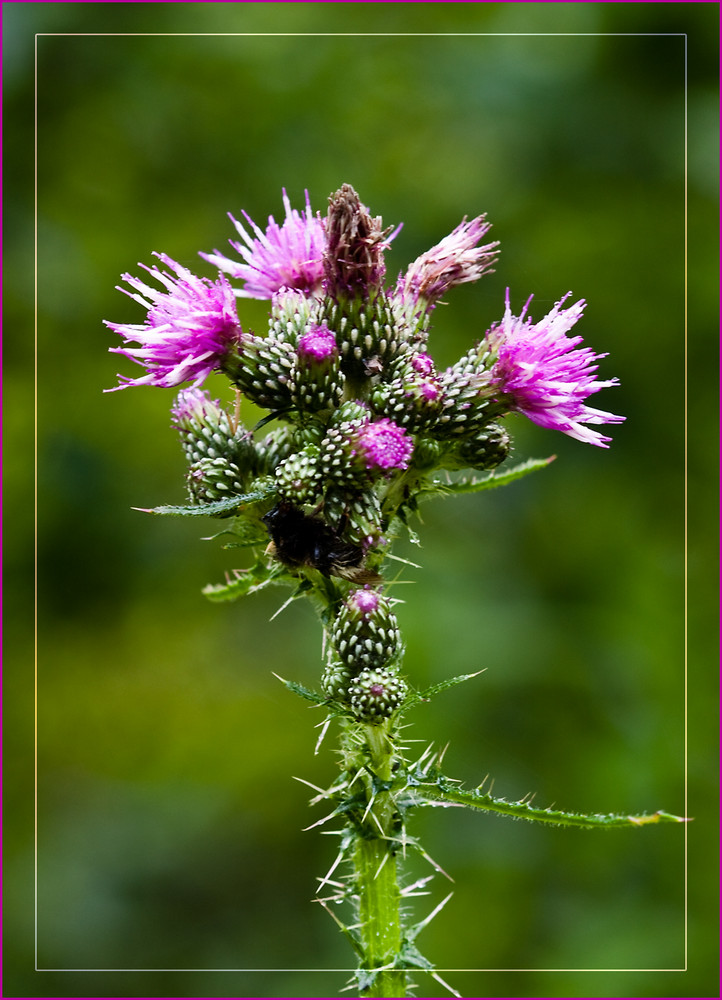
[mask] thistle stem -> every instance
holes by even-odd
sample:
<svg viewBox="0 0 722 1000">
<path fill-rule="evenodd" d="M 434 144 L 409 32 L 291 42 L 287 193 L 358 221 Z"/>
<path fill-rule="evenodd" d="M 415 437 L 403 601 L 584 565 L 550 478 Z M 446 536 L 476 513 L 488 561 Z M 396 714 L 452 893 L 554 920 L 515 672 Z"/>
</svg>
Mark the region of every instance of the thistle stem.
<svg viewBox="0 0 722 1000">
<path fill-rule="evenodd" d="M 396 852 L 398 815 L 392 794 L 385 787 L 392 776 L 393 748 L 389 735 L 388 722 L 364 727 L 367 772 L 364 782 L 370 804 L 358 836 L 353 856 L 355 883 L 359 901 L 359 935 L 363 952 L 362 969 L 371 974 L 366 977 L 362 995 L 370 997 L 406 997 L 406 971 L 397 968 L 402 942 L 402 933 Z"/>
</svg>

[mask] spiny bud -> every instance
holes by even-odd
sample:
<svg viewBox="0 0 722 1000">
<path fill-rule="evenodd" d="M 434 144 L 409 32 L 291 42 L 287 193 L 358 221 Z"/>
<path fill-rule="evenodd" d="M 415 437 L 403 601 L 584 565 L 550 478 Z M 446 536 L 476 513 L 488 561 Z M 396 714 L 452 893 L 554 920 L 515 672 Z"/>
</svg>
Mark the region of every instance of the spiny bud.
<svg viewBox="0 0 722 1000">
<path fill-rule="evenodd" d="M 340 369 L 340 356 L 335 336 L 324 324 L 313 326 L 299 338 L 292 378 L 292 397 L 294 404 L 301 411 L 318 411 L 338 406 L 343 390 L 345 378 Z"/>
<path fill-rule="evenodd" d="M 336 661 L 330 661 L 324 669 L 321 680 L 321 685 L 325 695 L 329 698 L 344 703 L 348 703 L 349 699 L 348 691 L 355 674 L 347 665 Z"/>
<path fill-rule="evenodd" d="M 360 400 L 349 400 L 341 404 L 338 409 L 331 417 L 329 424 L 332 427 L 344 426 L 347 427 L 350 425 L 361 426 L 367 422 L 371 417 L 371 413 L 369 409 L 368 404 Z"/>
<path fill-rule="evenodd" d="M 296 354 L 294 346 L 287 340 L 274 337 L 261 337 L 248 333 L 243 335 L 239 357 L 233 368 L 227 367 L 226 372 L 232 380 L 250 400 L 262 407 L 272 410 L 282 410 L 290 408 L 292 404 L 292 372 Z"/>
<path fill-rule="evenodd" d="M 378 497 L 373 489 L 361 489 L 357 488 L 347 491 L 330 489 L 326 492 L 324 504 L 324 514 L 327 520 L 347 540 L 365 549 L 378 543 L 382 528 L 382 518 L 381 505 Z"/>
<path fill-rule="evenodd" d="M 274 471 L 280 462 L 292 455 L 297 450 L 296 439 L 296 431 L 287 423 L 270 432 L 256 447 L 258 458 L 258 468 L 261 473 L 270 473 Z"/>
<path fill-rule="evenodd" d="M 413 456 L 413 467 L 422 470 L 430 470 L 438 467 L 441 463 L 441 459 L 444 449 L 443 444 L 429 437 L 424 437 L 416 439 Z"/>
<path fill-rule="evenodd" d="M 498 424 L 490 423 L 472 437 L 460 440 L 453 450 L 444 456 L 443 466 L 450 469 L 459 468 L 471 468 L 481 470 L 488 470 L 496 467 L 507 458 L 511 449 L 511 440 L 507 431 Z"/>
<path fill-rule="evenodd" d="M 313 322 L 314 307 L 316 301 L 297 289 L 291 288 L 282 288 L 273 295 L 269 323 L 269 335 L 275 339 L 287 341 L 296 346 L 300 337 L 309 330 Z"/>
<path fill-rule="evenodd" d="M 259 456 L 250 432 L 230 417 L 217 400 L 212 400 L 208 392 L 196 387 L 179 392 L 171 411 L 172 423 L 180 433 L 182 446 L 190 468 L 187 479 L 191 500 L 201 503 L 220 498 L 230 490 L 243 494 L 251 476 L 257 472 Z"/>
<path fill-rule="evenodd" d="M 488 420 L 488 410 L 493 394 L 493 386 L 487 372 L 465 371 L 451 367 L 441 376 L 442 396 L 441 412 L 431 431 L 434 436 L 444 438 L 462 435 L 466 437 L 470 436 Z"/>
<path fill-rule="evenodd" d="M 389 602 L 383 595 L 367 587 L 353 592 L 343 605 L 332 626 L 331 635 L 333 644 L 341 660 L 354 670 L 387 666 L 400 653 L 401 641 L 397 621 Z"/>
<path fill-rule="evenodd" d="M 190 498 L 193 503 L 200 504 L 207 503 L 236 495 L 242 495 L 245 491 L 244 484 L 246 479 L 237 465 L 233 462 L 223 457 L 203 459 L 191 465 L 187 474 L 187 482 Z"/>
<path fill-rule="evenodd" d="M 443 397 L 441 384 L 429 355 L 421 353 L 403 355 L 390 366 L 388 381 L 379 384 L 371 395 L 371 404 L 377 412 L 392 418 L 398 424 L 415 433 L 425 430 L 436 421 L 442 409 Z"/>
<path fill-rule="evenodd" d="M 310 503 L 318 497 L 320 493 L 322 480 L 319 464 L 319 449 L 315 446 L 311 445 L 299 452 L 292 454 L 277 466 L 275 474 L 277 487 L 279 496 L 292 502 L 298 504 Z"/>
<path fill-rule="evenodd" d="M 209 392 L 196 388 L 182 390 L 178 395 L 171 410 L 172 425 L 179 431 L 184 452 L 189 463 L 197 462 L 205 458 L 215 458 L 227 454 L 232 448 L 237 432 L 227 412 L 222 409 L 218 400 L 211 400 Z M 241 433 L 250 438 L 250 434 Z"/>
<path fill-rule="evenodd" d="M 398 676 L 385 669 L 369 669 L 361 672 L 351 683 L 349 690 L 351 708 L 356 717 L 365 722 L 378 722 L 392 715 L 402 703 L 407 693 L 407 685 Z"/>
</svg>

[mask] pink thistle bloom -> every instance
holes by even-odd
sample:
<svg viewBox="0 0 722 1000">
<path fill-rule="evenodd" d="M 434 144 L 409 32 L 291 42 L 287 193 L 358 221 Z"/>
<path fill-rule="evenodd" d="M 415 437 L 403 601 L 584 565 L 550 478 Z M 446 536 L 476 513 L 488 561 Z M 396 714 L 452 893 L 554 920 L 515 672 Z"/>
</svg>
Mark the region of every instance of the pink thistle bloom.
<svg viewBox="0 0 722 1000">
<path fill-rule="evenodd" d="M 394 294 L 407 303 L 416 303 L 421 299 L 428 310 L 453 286 L 463 283 L 475 281 L 490 270 L 498 254 L 498 241 L 480 246 L 477 245 L 491 227 L 483 215 L 468 222 L 464 219 L 452 232 L 410 265 L 405 275 L 399 277 Z"/>
<path fill-rule="evenodd" d="M 338 355 L 338 351 L 335 334 L 324 324 L 315 326 L 299 338 L 298 345 L 299 356 L 312 361 L 322 362 L 329 358 L 334 358 Z"/>
<path fill-rule="evenodd" d="M 320 292 L 324 275 L 323 256 L 325 245 L 325 225 L 319 214 L 313 216 L 307 191 L 305 212 L 301 214 L 291 207 L 287 192 L 283 188 L 283 203 L 287 215 L 280 227 L 270 215 L 265 233 L 255 224 L 244 210 L 243 214 L 254 235 L 250 234 L 239 220 L 228 214 L 243 241 L 228 241 L 246 263 L 235 262 L 216 251 L 211 254 L 201 253 L 200 256 L 231 277 L 245 281 L 244 290 L 235 292 L 239 296 L 270 300 L 282 288 L 292 288 L 311 293 Z"/>
<path fill-rule="evenodd" d="M 435 368 L 433 360 L 430 355 L 423 353 L 418 353 L 413 356 L 411 360 L 411 367 L 418 373 L 426 376 L 435 374 Z"/>
<path fill-rule="evenodd" d="M 387 417 L 365 424 L 357 430 L 352 439 L 354 448 L 353 454 L 359 455 L 367 469 L 407 469 L 413 449 L 413 442 L 404 429 Z"/>
<path fill-rule="evenodd" d="M 626 418 L 589 407 L 583 401 L 590 395 L 604 388 L 619 385 L 617 378 L 598 382 L 594 377 L 598 367 L 594 362 L 605 356 L 579 346 L 584 338 L 580 336 L 568 337 L 568 332 L 581 316 L 586 303 L 582 299 L 563 311 L 561 307 L 571 293 L 564 296 L 542 320 L 533 325 L 531 318 L 525 318 L 529 301 L 519 317 L 512 316 L 507 289 L 505 314 L 500 324 L 487 333 L 485 344 L 497 355 L 490 371 L 492 386 L 503 396 L 501 401 L 543 427 L 558 430 L 580 441 L 607 448 L 610 439 L 582 424 L 621 423 Z"/>
<path fill-rule="evenodd" d="M 133 385 L 150 385 L 169 388 L 191 380 L 196 387 L 214 370 L 219 369 L 231 350 L 239 344 L 241 333 L 234 293 L 226 278 L 222 275 L 215 281 L 197 276 L 164 254 L 156 253 L 158 259 L 175 273 L 175 277 L 167 272 L 140 264 L 164 289 L 154 288 L 127 273 L 121 276 L 135 292 L 117 287 L 148 311 L 145 325 L 103 322 L 127 341 L 140 343 L 140 348 L 110 348 L 111 352 L 124 355 L 147 369 L 147 374 L 136 379 L 120 376 L 122 384 L 105 391 L 113 391 Z"/>
</svg>

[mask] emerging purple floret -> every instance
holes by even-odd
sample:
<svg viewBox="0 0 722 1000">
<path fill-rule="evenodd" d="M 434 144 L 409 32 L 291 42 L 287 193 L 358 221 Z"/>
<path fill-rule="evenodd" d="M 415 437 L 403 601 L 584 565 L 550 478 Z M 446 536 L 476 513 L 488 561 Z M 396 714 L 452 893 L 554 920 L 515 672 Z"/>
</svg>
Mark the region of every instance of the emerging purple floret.
<svg viewBox="0 0 722 1000">
<path fill-rule="evenodd" d="M 529 301 L 519 317 L 512 316 L 507 289 L 505 314 L 500 324 L 487 333 L 486 345 L 497 354 L 491 370 L 492 382 L 510 408 L 522 413 L 540 426 L 558 430 L 580 441 L 607 448 L 610 439 L 582 424 L 622 423 L 626 418 L 589 407 L 583 401 L 590 395 L 604 388 L 619 385 L 617 378 L 601 381 L 594 379 L 598 366 L 594 362 L 605 356 L 579 346 L 582 342 L 582 336 L 568 337 L 568 332 L 581 316 L 586 303 L 580 300 L 564 310 L 562 306 L 571 293 L 560 300 L 544 319 L 535 324 L 526 315 Z"/>
<path fill-rule="evenodd" d="M 159 260 L 174 272 L 175 276 L 154 266 L 141 265 L 163 288 L 154 288 L 127 273 L 121 276 L 134 291 L 118 288 L 148 311 L 145 325 L 103 322 L 127 341 L 140 343 L 140 348 L 110 348 L 111 352 L 124 355 L 147 369 L 147 374 L 136 379 L 119 376 L 123 383 L 108 391 L 144 384 L 165 387 L 174 387 L 191 380 L 196 387 L 214 370 L 220 368 L 229 351 L 239 344 L 241 333 L 233 290 L 223 274 L 215 281 L 198 277 L 166 255 L 157 253 Z"/>
<path fill-rule="evenodd" d="M 363 458 L 367 469 L 407 469 L 413 449 L 413 441 L 404 429 L 387 417 L 364 425 L 357 431 L 354 437 L 355 452 Z"/>
<path fill-rule="evenodd" d="M 430 355 L 426 353 L 418 353 L 413 356 L 411 360 L 411 367 L 418 373 L 422 375 L 431 375 L 435 373 L 434 361 Z"/>
<path fill-rule="evenodd" d="M 299 338 L 298 345 L 298 354 L 308 360 L 320 362 L 337 355 L 338 351 L 335 334 L 330 331 L 326 325 L 322 324 L 313 327 Z"/>
<path fill-rule="evenodd" d="M 171 410 L 172 425 L 179 428 L 193 420 L 204 422 L 209 419 L 217 419 L 222 412 L 219 400 L 212 400 L 209 393 L 205 390 L 193 387 L 179 391 Z"/>
<path fill-rule="evenodd" d="M 254 235 L 250 234 L 240 222 L 228 214 L 243 242 L 230 240 L 231 245 L 246 263 L 235 261 L 215 251 L 211 254 L 201 252 L 200 256 L 231 277 L 245 282 L 244 290 L 235 292 L 240 296 L 262 299 L 269 299 L 282 288 L 295 288 L 311 294 L 320 292 L 324 275 L 323 258 L 325 243 L 325 225 L 318 212 L 314 217 L 306 191 L 306 208 L 303 214 L 292 208 L 284 188 L 283 201 L 286 217 L 281 225 L 277 224 L 273 216 L 269 217 L 267 229 L 264 234 L 244 210 L 243 214 Z"/>
<path fill-rule="evenodd" d="M 371 589 L 366 588 L 353 592 L 349 599 L 349 605 L 359 612 L 365 618 L 372 614 L 377 610 L 379 603 L 379 595 Z"/>
</svg>

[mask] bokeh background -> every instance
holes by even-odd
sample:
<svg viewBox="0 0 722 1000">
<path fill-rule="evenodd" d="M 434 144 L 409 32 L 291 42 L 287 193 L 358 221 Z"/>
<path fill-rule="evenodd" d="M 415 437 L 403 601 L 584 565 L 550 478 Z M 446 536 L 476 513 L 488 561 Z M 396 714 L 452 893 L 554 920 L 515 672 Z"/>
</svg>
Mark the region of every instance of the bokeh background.
<svg viewBox="0 0 722 1000">
<path fill-rule="evenodd" d="M 483 667 L 484 675 L 417 710 L 411 736 L 449 746 L 446 770 L 472 785 L 491 774 L 496 793 L 581 811 L 684 811 L 686 791 L 694 824 L 611 832 L 549 830 L 459 810 L 427 812 L 416 820 L 426 848 L 455 879 L 453 899 L 419 944 L 466 996 L 704 996 L 716 993 L 714 770 L 711 752 L 716 704 L 712 570 L 714 496 L 707 473 L 715 452 L 717 121 L 715 4 L 4 4 L 5 139 L 6 996 L 335 996 L 353 956 L 328 916 L 309 900 L 335 854 L 334 839 L 301 829 L 319 817 L 294 774 L 323 786 L 335 773 L 330 748 L 313 755 L 320 715 L 282 688 L 272 671 L 312 686 L 319 670 L 319 630 L 310 608 L 298 603 L 270 622 L 283 593 L 212 606 L 199 593 L 238 559 L 202 537 L 217 525 L 149 517 L 130 508 L 183 501 L 183 459 L 167 417 L 174 393 L 147 388 L 103 395 L 131 365 L 106 352 L 116 341 L 100 320 L 139 321 L 134 305 L 113 289 L 121 274 L 159 249 L 209 275 L 197 252 L 225 247 L 233 232 L 225 212 L 280 217 L 283 185 L 299 207 L 306 187 L 316 209 L 345 181 L 388 223 L 405 222 L 387 259 L 391 277 L 468 215 L 487 212 L 503 248 L 496 274 L 457 290 L 436 313 L 431 351 L 448 365 L 501 314 L 507 284 L 517 310 L 532 292 L 536 319 L 569 289 L 590 302 L 580 330 L 622 385 L 597 397 L 600 406 L 628 416 L 606 452 L 517 421 L 515 458 L 557 454 L 552 467 L 500 492 L 428 504 L 400 619 L 408 642 L 407 673 L 420 686 Z M 33 826 L 33 651 L 37 637 L 37 854 Z M 243 324 L 263 328 L 264 303 L 243 305 Z M 37 405 L 37 531 L 33 523 L 34 397 Z M 450 888 L 438 878 L 418 915 L 435 905 Z M 685 657 L 685 559 L 689 569 L 689 661 Z M 34 867 L 37 862 L 37 967 L 34 971 Z M 420 976 L 419 996 L 438 996 L 441 988 Z M 37 351 L 33 342 L 34 272 L 37 276 Z M 37 544 L 37 604 L 33 599 L 33 539 Z"/>
</svg>

